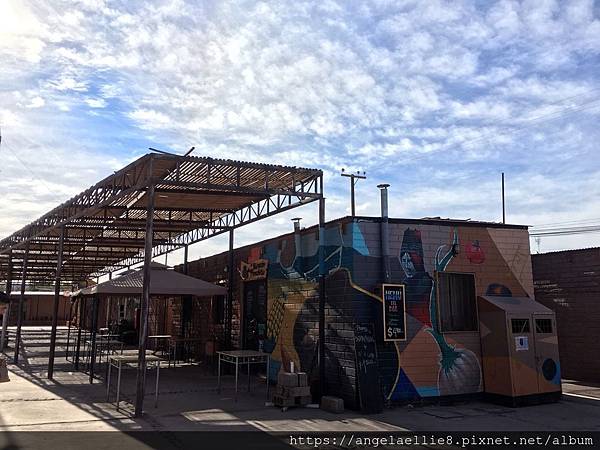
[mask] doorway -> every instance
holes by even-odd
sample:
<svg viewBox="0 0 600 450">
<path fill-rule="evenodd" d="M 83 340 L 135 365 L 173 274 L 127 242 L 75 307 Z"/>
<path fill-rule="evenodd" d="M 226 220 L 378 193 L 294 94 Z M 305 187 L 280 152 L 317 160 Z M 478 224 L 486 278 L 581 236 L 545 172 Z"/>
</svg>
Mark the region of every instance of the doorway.
<svg viewBox="0 0 600 450">
<path fill-rule="evenodd" d="M 267 291 L 266 280 L 258 280 L 244 283 L 244 311 L 243 344 L 244 349 L 255 350 L 260 350 L 261 342 L 266 338 L 267 330 Z"/>
</svg>

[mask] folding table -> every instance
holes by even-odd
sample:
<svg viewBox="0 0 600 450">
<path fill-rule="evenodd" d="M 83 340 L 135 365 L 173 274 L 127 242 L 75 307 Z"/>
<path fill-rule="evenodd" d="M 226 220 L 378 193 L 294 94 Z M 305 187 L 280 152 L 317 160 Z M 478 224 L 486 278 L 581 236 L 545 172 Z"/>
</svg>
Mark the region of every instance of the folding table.
<svg viewBox="0 0 600 450">
<path fill-rule="evenodd" d="M 121 373 L 123 365 L 129 365 L 133 363 L 138 363 L 138 354 L 125 354 L 123 355 L 113 355 L 109 356 L 109 361 L 107 379 L 107 401 L 109 401 L 111 376 L 111 366 L 115 367 L 118 371 L 117 379 L 116 402 L 117 409 L 119 408 L 120 396 Z M 151 354 L 146 354 L 146 363 L 154 362 L 156 370 L 155 391 L 155 407 L 158 407 L 159 383 L 159 375 L 161 358 Z"/>
<path fill-rule="evenodd" d="M 253 350 L 233 350 L 231 351 L 221 351 L 217 352 L 218 358 L 218 383 L 217 392 L 221 393 L 221 362 L 228 363 L 235 365 L 235 394 L 234 398 L 237 402 L 239 370 L 239 365 L 247 365 L 248 387 L 248 393 L 250 390 L 250 364 L 266 364 L 267 402 L 269 399 L 269 390 L 270 386 L 269 382 L 270 362 L 270 354 Z"/>
</svg>

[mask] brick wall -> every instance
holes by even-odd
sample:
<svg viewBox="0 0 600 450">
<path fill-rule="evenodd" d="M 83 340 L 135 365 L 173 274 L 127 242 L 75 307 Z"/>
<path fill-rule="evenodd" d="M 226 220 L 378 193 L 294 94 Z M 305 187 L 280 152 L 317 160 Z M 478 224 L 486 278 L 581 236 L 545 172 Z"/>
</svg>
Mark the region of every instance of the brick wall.
<svg viewBox="0 0 600 450">
<path fill-rule="evenodd" d="M 536 300 L 556 312 L 556 317 L 562 375 L 566 378 L 596 382 L 600 382 L 600 248 L 595 248 L 534 255 L 532 257 Z"/>
</svg>

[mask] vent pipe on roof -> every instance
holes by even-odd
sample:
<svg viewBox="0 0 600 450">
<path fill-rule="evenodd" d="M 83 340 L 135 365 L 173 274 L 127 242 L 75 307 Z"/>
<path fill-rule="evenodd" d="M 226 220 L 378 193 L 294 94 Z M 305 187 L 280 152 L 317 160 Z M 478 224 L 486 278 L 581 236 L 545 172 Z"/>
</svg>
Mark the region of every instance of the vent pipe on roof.
<svg viewBox="0 0 600 450">
<path fill-rule="evenodd" d="M 297 218 L 290 219 L 293 221 L 294 227 L 294 232 L 298 232 L 300 229 L 300 224 L 301 218 L 299 217 L 295 217 Z"/>
<path fill-rule="evenodd" d="M 380 229 L 381 239 L 382 267 L 382 277 L 384 283 L 389 283 L 391 280 L 391 273 L 389 257 L 389 234 L 388 211 L 388 190 L 389 184 L 380 184 L 377 186 L 380 190 L 381 196 L 381 225 Z"/>
<path fill-rule="evenodd" d="M 294 236 L 295 254 L 295 258 L 300 258 L 302 255 L 301 238 L 300 229 L 300 224 L 301 218 L 297 217 L 292 219 L 292 220 L 294 224 Z"/>
</svg>

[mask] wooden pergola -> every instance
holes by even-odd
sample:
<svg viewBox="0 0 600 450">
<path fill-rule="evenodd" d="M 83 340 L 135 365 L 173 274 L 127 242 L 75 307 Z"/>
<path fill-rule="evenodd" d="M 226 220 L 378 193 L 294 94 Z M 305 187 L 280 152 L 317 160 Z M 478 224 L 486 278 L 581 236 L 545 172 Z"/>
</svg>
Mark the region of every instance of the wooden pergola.
<svg viewBox="0 0 600 450">
<path fill-rule="evenodd" d="M 152 258 L 183 248 L 185 268 L 187 266 L 188 246 L 220 234 L 229 233 L 229 277 L 233 276 L 233 233 L 236 228 L 314 201 L 319 201 L 320 238 L 324 221 L 323 173 L 319 170 L 200 157 L 150 153 L 140 158 L 44 215 L 0 242 L 0 279 L 6 280 L 6 290 L 9 295 L 14 281 L 20 281 L 20 297 L 14 360 L 18 364 L 25 286 L 39 284 L 54 285 L 55 291 L 48 374 L 49 380 L 53 377 L 59 293 L 64 289 L 71 289 L 87 281 L 144 262 L 144 286 L 141 305 L 142 325 L 140 335 L 138 374 L 135 414 L 142 414 L 150 274 Z M 320 337 L 324 332 L 324 284 L 323 244 L 320 239 L 321 282 L 320 295 Z M 231 303 L 232 285 L 230 278 L 226 315 L 226 336 L 231 336 Z M 319 341 L 319 347 L 324 346 L 324 335 Z"/>
</svg>

